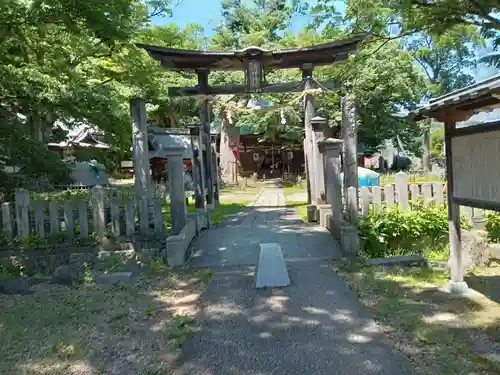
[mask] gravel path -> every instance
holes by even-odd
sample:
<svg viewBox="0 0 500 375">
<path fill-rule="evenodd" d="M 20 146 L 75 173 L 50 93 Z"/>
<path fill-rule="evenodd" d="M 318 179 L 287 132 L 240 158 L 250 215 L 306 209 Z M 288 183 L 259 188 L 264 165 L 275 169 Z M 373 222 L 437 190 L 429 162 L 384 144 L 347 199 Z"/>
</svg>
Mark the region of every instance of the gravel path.
<svg viewBox="0 0 500 375">
<path fill-rule="evenodd" d="M 202 298 L 202 311 L 199 316 L 200 328 L 184 346 L 175 375 L 272 375 L 378 374 L 391 375 L 415 373 L 409 361 L 393 348 L 380 329 L 364 311 L 354 295 L 328 265 L 328 260 L 339 256 L 339 249 L 329 233 L 315 226 L 302 223 L 292 209 L 283 207 L 284 199 L 281 189 L 269 187 L 261 194 L 253 210 L 245 216 L 222 227 L 207 231 L 197 242 L 193 265 L 213 267 L 215 273 Z M 283 249 L 292 285 L 286 288 L 259 290 L 255 288 L 254 267 L 257 263 L 259 242 L 278 242 Z"/>
</svg>

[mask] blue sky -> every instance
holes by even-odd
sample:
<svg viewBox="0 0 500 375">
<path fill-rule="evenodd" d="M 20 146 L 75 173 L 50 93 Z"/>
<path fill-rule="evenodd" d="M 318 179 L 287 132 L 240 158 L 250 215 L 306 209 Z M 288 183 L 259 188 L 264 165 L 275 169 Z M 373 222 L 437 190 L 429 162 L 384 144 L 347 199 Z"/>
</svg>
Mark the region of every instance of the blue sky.
<svg viewBox="0 0 500 375">
<path fill-rule="evenodd" d="M 221 0 L 182 0 L 173 10 L 173 18 L 159 18 L 155 20 L 155 23 L 175 23 L 182 27 L 183 26 L 194 23 L 200 24 L 204 29 L 206 35 L 211 35 L 216 25 L 221 22 L 222 18 L 221 13 Z M 310 17 L 306 15 L 294 18 L 292 28 L 298 30 L 304 25 L 308 23 Z M 314 5 L 317 0 L 310 0 L 308 4 Z M 343 1 L 339 1 L 339 6 L 344 7 Z"/>
</svg>

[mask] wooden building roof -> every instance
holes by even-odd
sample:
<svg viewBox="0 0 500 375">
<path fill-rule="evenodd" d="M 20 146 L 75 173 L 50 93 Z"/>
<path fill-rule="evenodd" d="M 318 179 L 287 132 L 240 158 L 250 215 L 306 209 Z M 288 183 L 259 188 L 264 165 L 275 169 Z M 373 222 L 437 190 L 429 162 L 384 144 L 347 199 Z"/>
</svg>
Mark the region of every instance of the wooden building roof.
<svg viewBox="0 0 500 375">
<path fill-rule="evenodd" d="M 417 121 L 427 118 L 435 118 L 441 121 L 442 113 L 449 111 L 454 111 L 466 114 L 469 117 L 480 112 L 486 111 L 500 107 L 500 75 L 496 75 L 485 80 L 476 83 L 442 96 L 430 100 L 429 103 L 418 108 L 409 114 L 409 117 Z"/>
<path fill-rule="evenodd" d="M 245 69 L 245 59 L 249 57 L 257 58 L 262 61 L 264 69 L 268 71 L 276 69 L 299 68 L 305 64 L 324 65 L 346 60 L 349 54 L 357 50 L 360 43 L 366 38 L 365 34 L 325 44 L 296 48 L 276 50 L 274 51 L 263 49 L 259 47 L 249 47 L 242 50 L 230 51 L 212 51 L 179 49 L 143 44 L 137 44 L 138 48 L 143 48 L 155 59 L 161 62 L 162 66 L 171 70 L 187 71 L 206 70 L 224 70 L 231 71 Z"/>
</svg>

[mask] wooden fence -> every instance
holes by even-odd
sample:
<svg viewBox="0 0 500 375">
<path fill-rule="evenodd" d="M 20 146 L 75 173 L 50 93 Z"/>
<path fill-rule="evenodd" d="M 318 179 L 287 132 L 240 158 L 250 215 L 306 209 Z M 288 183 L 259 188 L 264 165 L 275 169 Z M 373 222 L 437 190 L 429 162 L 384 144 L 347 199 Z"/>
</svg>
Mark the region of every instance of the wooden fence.
<svg viewBox="0 0 500 375">
<path fill-rule="evenodd" d="M 375 212 L 383 209 L 383 207 L 399 206 L 403 210 L 410 210 L 417 206 L 411 203 L 421 200 L 424 205 L 438 205 L 446 203 L 446 182 L 442 181 L 418 183 L 409 183 L 408 173 L 400 172 L 396 176 L 396 180 L 394 184 L 387 184 L 383 186 L 363 187 L 359 187 L 358 204 L 358 208 L 362 216 L 367 216 L 372 208 Z M 461 206 L 461 210 L 464 215 L 472 221 L 473 217 L 476 221 L 484 218 L 485 211 L 468 207 Z M 354 186 L 348 189 L 348 196 L 355 197 L 356 194 Z"/>
<path fill-rule="evenodd" d="M 77 195 L 76 199 L 48 200 L 30 199 L 30 193 L 24 189 L 17 190 L 15 196 L 15 202 L 6 202 L 1 204 L 1 228 L 7 236 L 25 238 L 35 234 L 42 238 L 55 234 L 63 233 L 70 238 L 79 237 L 83 239 L 87 238 L 94 233 L 101 239 L 109 233 L 115 236 L 131 236 L 135 234 L 160 234 L 166 232 L 162 211 L 165 198 L 154 196 L 149 200 L 145 198 L 138 199 L 133 195 L 124 194 L 120 191 L 96 186 L 90 190 L 88 195 Z"/>
</svg>

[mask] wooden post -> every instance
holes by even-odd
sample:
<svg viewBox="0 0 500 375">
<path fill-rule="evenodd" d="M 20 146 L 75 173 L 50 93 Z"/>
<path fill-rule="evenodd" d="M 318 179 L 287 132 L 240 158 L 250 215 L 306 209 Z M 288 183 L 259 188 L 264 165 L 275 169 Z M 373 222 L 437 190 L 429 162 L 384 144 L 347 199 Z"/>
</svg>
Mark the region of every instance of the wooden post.
<svg viewBox="0 0 500 375">
<path fill-rule="evenodd" d="M 434 200 L 436 205 L 440 205 L 444 204 L 444 198 L 443 187 L 443 183 L 439 182 L 437 182 L 433 184 L 434 196 Z"/>
<path fill-rule="evenodd" d="M 464 271 L 462 255 L 461 240 L 460 213 L 460 209 L 458 204 L 454 203 L 453 198 L 453 187 L 454 183 L 453 176 L 452 151 L 451 137 L 450 132 L 454 130 L 457 122 L 448 120 L 444 124 L 445 146 L 445 150 L 447 181 L 447 192 L 448 214 L 449 231 L 450 253 L 450 268 L 451 278 L 449 286 L 452 293 L 461 294 L 468 292 L 468 286 L 464 279 Z"/>
<path fill-rule="evenodd" d="M 28 237 L 30 232 L 28 211 L 29 203 L 29 192 L 24 189 L 18 189 L 15 194 L 16 217 L 17 225 L 17 230 L 18 236 L 23 237 Z"/>
<path fill-rule="evenodd" d="M 120 236 L 120 204 L 118 200 L 117 199 L 113 199 L 110 203 L 111 223 L 111 229 L 112 233 L 116 236 Z"/>
<path fill-rule="evenodd" d="M 346 208 L 348 212 L 357 212 L 357 199 L 351 202 L 347 193 L 348 189 L 352 187 L 355 188 L 356 195 L 351 194 L 351 197 L 359 197 L 358 186 L 358 173 L 357 169 L 358 165 L 357 156 L 357 119 L 354 96 L 349 94 L 342 98 L 341 102 L 342 122 L 342 132 L 344 143 L 343 172 L 344 173 L 343 184 L 344 193 L 347 203 Z"/>
<path fill-rule="evenodd" d="M 399 206 L 402 211 L 406 211 L 409 207 L 408 194 L 408 176 L 405 172 L 401 171 L 396 174 L 396 186 L 397 202 Z"/>
<path fill-rule="evenodd" d="M 209 99 L 202 99 L 200 103 L 199 114 L 201 124 L 200 127 L 200 135 L 201 139 L 200 142 L 204 147 L 200 150 L 205 150 L 205 154 L 201 161 L 204 172 L 204 186 L 207 190 L 206 199 L 207 204 L 213 204 L 213 181 L 212 170 L 210 166 L 210 152 L 211 148 L 210 135 Z M 197 70 L 198 81 L 198 85 L 202 93 L 208 91 L 208 80 L 209 70 Z"/>
<path fill-rule="evenodd" d="M 91 189 L 92 208 L 93 214 L 93 228 L 97 235 L 99 240 L 103 240 L 105 232 L 105 218 L 104 195 L 104 190 L 102 186 L 97 185 Z"/>
<path fill-rule="evenodd" d="M 394 198 L 395 200 L 394 193 L 394 186 L 390 184 L 386 184 L 384 188 L 384 199 L 386 203 L 387 207 L 389 207 L 389 208 L 394 205 Z"/>
<path fill-rule="evenodd" d="M 55 200 L 51 200 L 53 201 L 49 201 L 49 212 L 50 230 L 51 235 L 60 231 L 60 211 L 59 202 Z"/>
<path fill-rule="evenodd" d="M 74 235 L 74 221 L 73 202 L 71 201 L 66 201 L 63 206 L 64 218 L 66 233 L 69 237 L 73 237 Z"/>
<path fill-rule="evenodd" d="M 368 186 L 364 186 L 360 188 L 361 213 L 363 217 L 369 215 L 370 209 L 369 211 L 370 203 L 370 194 Z"/>
<path fill-rule="evenodd" d="M 7 235 L 11 237 L 14 235 L 13 230 L 12 221 L 11 204 L 7 202 L 6 203 L 2 203 L 1 207 L 2 215 L 2 221 L 3 229 L 7 234 Z"/>
<path fill-rule="evenodd" d="M 88 201 L 84 200 L 80 200 L 77 205 L 79 213 L 78 213 L 80 228 L 80 232 L 79 234 L 81 238 L 87 238 L 89 234 L 88 212 Z"/>
<path fill-rule="evenodd" d="M 130 197 L 125 203 L 125 227 L 126 235 L 129 236 L 133 235 L 135 231 L 135 224 L 134 205 L 133 201 Z"/>
<path fill-rule="evenodd" d="M 147 121 L 147 117 L 145 103 L 143 99 L 136 97 L 131 99 L 130 104 L 130 111 L 132 119 L 132 134 L 133 138 L 132 145 L 133 150 L 132 150 L 134 173 L 135 180 L 134 182 L 136 194 L 138 199 L 148 196 L 148 190 L 150 170 L 148 144 Z"/>
<path fill-rule="evenodd" d="M 193 161 L 192 165 L 193 169 L 193 180 L 195 188 L 195 206 L 197 210 L 206 210 L 205 199 L 205 172 L 203 166 L 203 157 L 202 148 L 201 131 L 200 127 L 192 127 L 190 130 L 190 134 L 193 157 Z"/>
<path fill-rule="evenodd" d="M 163 231 L 163 227 L 162 206 L 162 200 L 160 199 L 154 199 L 153 204 L 153 211 L 154 229 L 155 233 L 162 233 Z"/>
<path fill-rule="evenodd" d="M 306 163 L 306 174 L 308 190 L 308 204 L 312 205 L 316 205 L 316 193 L 312 146 L 313 138 L 311 120 L 315 115 L 314 103 L 312 94 L 306 94 L 304 97 L 304 110 L 305 134 L 304 151 Z M 302 79 L 305 80 L 304 90 L 311 90 L 313 87 L 312 79 L 313 68 L 312 64 L 303 65 L 302 72 Z M 312 217 L 308 217 L 308 222 L 314 218 L 314 208 L 312 211 Z M 309 216 L 309 210 L 308 211 L 308 216 Z"/>
<path fill-rule="evenodd" d="M 424 198 L 424 203 L 427 207 L 428 206 L 432 204 L 432 183 L 423 183 L 422 186 L 422 194 Z"/>
<path fill-rule="evenodd" d="M 374 212 L 377 213 L 381 211 L 382 196 L 382 192 L 380 186 L 373 186 L 372 188 L 373 204 L 374 208 Z"/>
<path fill-rule="evenodd" d="M 430 126 L 431 120 L 429 119 L 423 134 L 423 155 L 422 160 L 424 173 L 427 174 L 431 172 L 430 153 Z"/>
<path fill-rule="evenodd" d="M 37 233 L 40 238 L 44 238 L 45 236 L 45 212 L 46 208 L 45 201 L 37 201 L 39 202 L 34 201 L 34 207 L 35 213 L 34 211 L 35 217 L 35 228 Z"/>
<path fill-rule="evenodd" d="M 416 184 L 411 184 L 410 186 L 411 200 L 414 204 L 417 201 L 420 195 L 419 190 L 419 186 Z"/>
<path fill-rule="evenodd" d="M 182 177 L 183 173 L 183 157 L 184 147 L 172 146 L 167 148 L 166 148 L 168 160 L 168 172 L 170 177 L 169 179 L 170 205 L 172 229 L 172 235 L 178 235 L 186 224 L 187 216 L 187 210 L 185 198 L 184 185 Z"/>
</svg>

